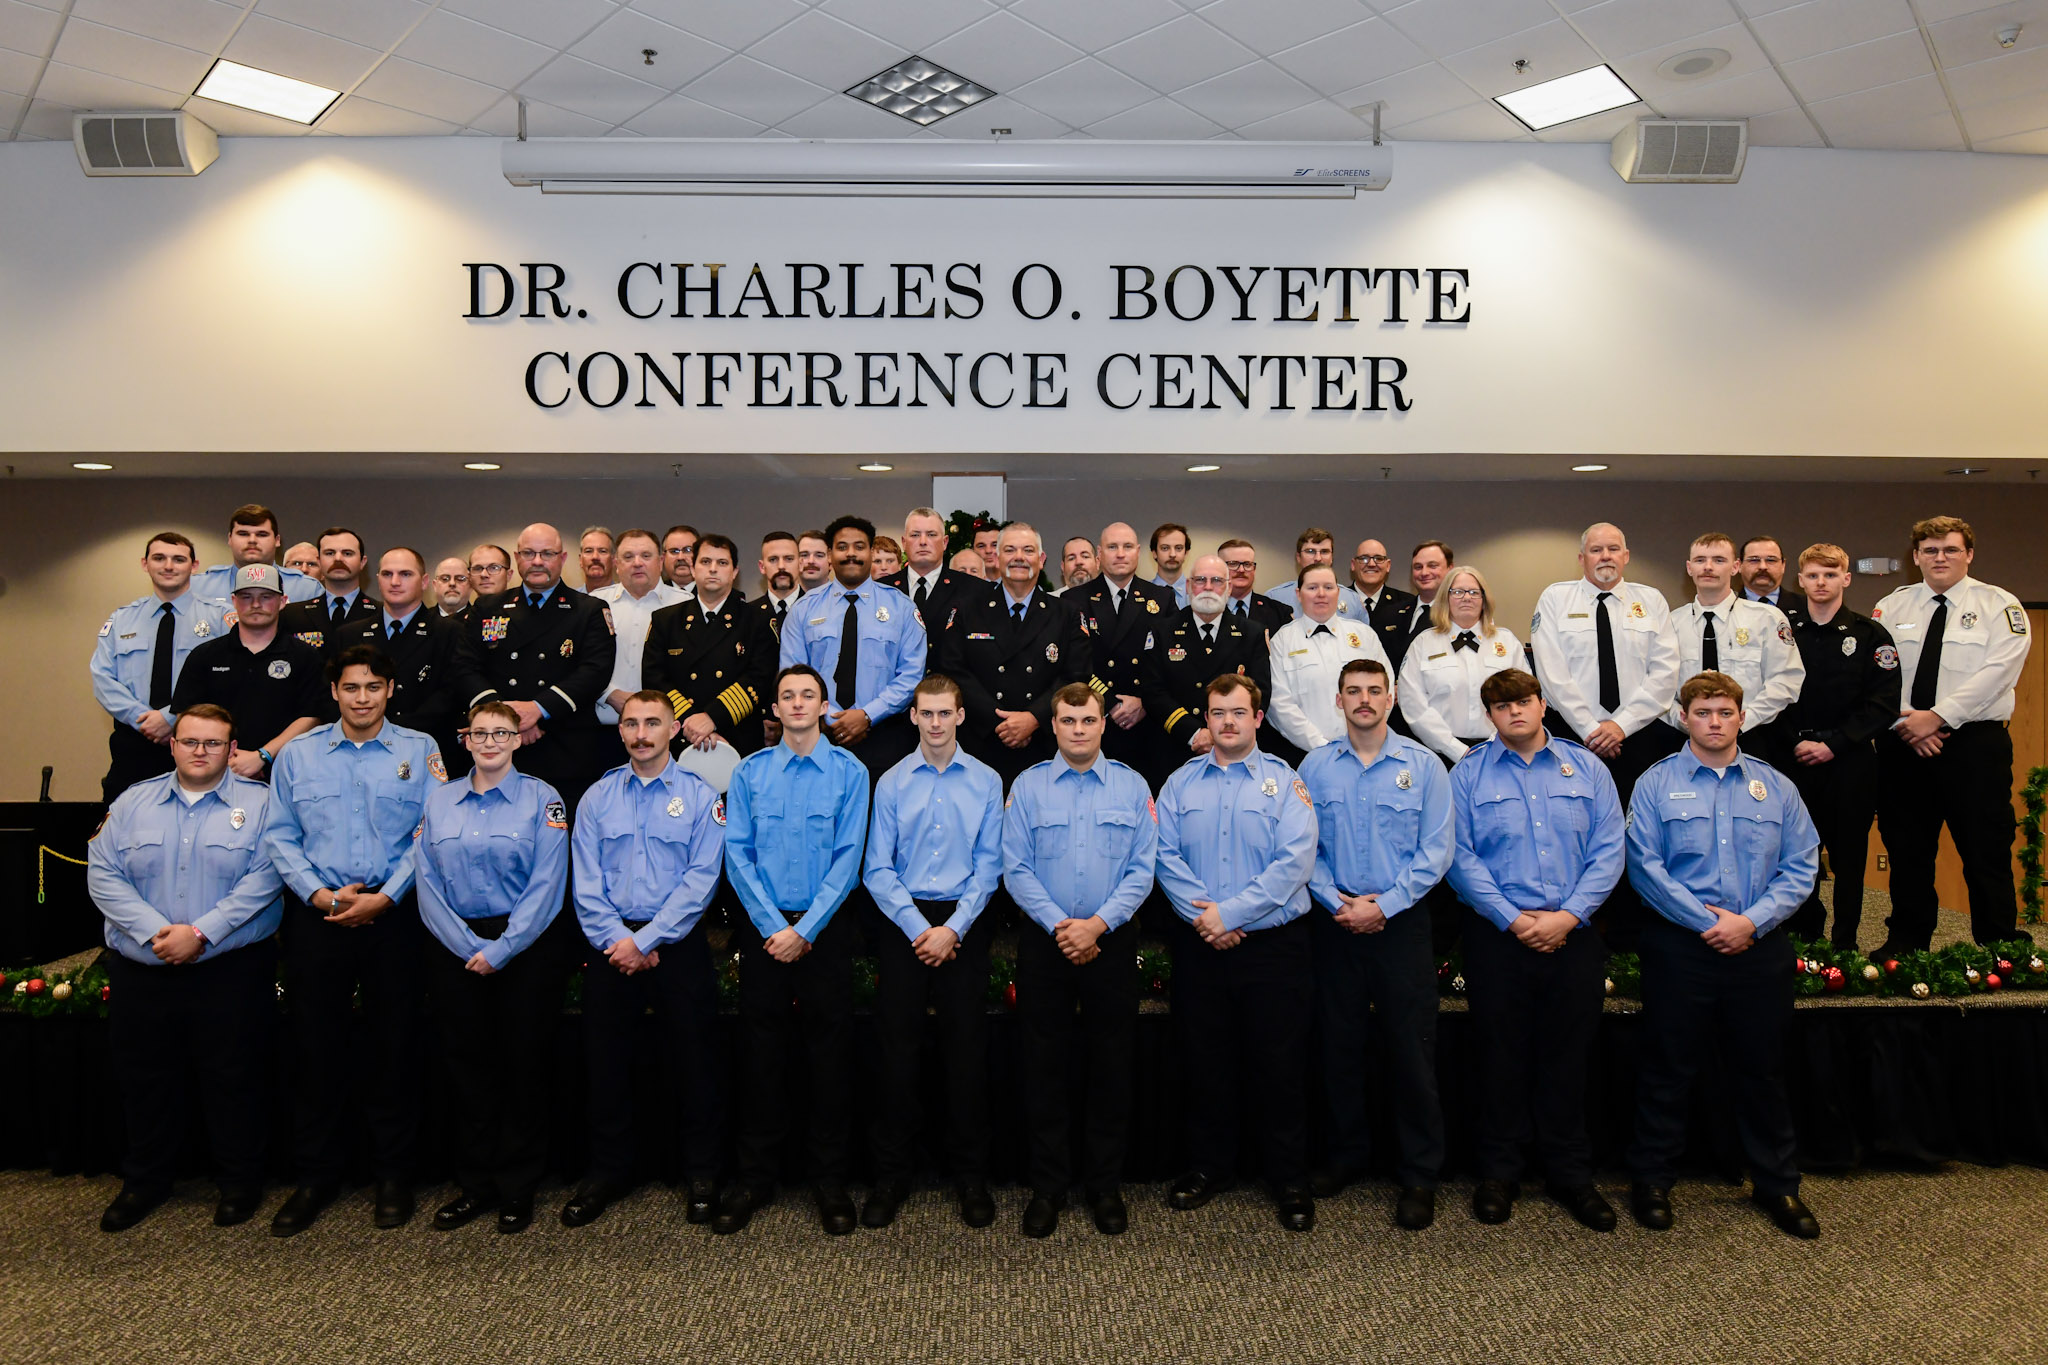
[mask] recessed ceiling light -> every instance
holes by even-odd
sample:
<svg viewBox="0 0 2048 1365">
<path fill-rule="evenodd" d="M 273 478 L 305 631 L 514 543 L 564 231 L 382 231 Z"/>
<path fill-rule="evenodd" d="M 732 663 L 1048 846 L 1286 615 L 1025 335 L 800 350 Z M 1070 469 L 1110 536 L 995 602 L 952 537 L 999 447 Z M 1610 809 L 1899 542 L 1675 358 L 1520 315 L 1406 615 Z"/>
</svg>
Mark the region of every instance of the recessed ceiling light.
<svg viewBox="0 0 2048 1365">
<path fill-rule="evenodd" d="M 845 94 L 924 126 L 994 96 L 993 91 L 919 57 L 914 56 L 847 89 Z"/>
<path fill-rule="evenodd" d="M 115 467 L 110 463 L 87 461 L 73 462 L 72 467 L 77 470 L 98 472 L 111 470 Z"/>
<path fill-rule="evenodd" d="M 312 124 L 341 96 L 339 91 L 222 59 L 216 61 L 196 91 L 194 96 L 249 109 L 302 124 Z"/>
<path fill-rule="evenodd" d="M 1731 53 L 1724 49 L 1709 47 L 1682 52 L 1667 59 L 1658 66 L 1657 71 L 1667 79 L 1684 80 L 1697 80 L 1724 68 L 1732 59 Z"/>
<path fill-rule="evenodd" d="M 1974 475 L 1988 472 L 1988 467 L 1975 467 L 1966 465 L 1948 469 L 1944 471 L 1946 475 L 1956 476 L 1961 475 Z"/>
<path fill-rule="evenodd" d="M 1220 469 L 1220 465 L 1209 463 L 1203 464 L 1194 464 L 1186 467 L 1186 472 L 1193 473 L 1202 473 L 1215 472 Z"/>
<path fill-rule="evenodd" d="M 466 462 L 463 467 L 468 470 L 484 472 L 497 471 L 502 467 L 499 463 L 484 461 L 476 461 L 474 462 Z"/>
<path fill-rule="evenodd" d="M 893 465 L 878 461 L 871 461 L 858 466 L 859 470 L 866 472 L 889 472 L 893 470 Z"/>
<path fill-rule="evenodd" d="M 1609 469 L 1608 464 L 1592 463 L 1575 465 L 1571 467 L 1573 472 L 1602 472 Z"/>
<path fill-rule="evenodd" d="M 1560 124 L 1638 102 L 1639 97 L 1609 66 L 1603 64 L 1496 97 L 1494 101 L 1534 132 Z"/>
</svg>

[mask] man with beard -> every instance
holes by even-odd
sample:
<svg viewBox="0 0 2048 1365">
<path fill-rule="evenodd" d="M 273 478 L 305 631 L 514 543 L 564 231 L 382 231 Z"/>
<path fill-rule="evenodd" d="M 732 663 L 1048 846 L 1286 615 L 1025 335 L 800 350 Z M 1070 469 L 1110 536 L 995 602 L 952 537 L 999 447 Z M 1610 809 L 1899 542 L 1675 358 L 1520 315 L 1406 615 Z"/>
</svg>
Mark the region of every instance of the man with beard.
<svg viewBox="0 0 2048 1365">
<path fill-rule="evenodd" d="M 1146 775 L 1156 789 L 1192 758 L 1208 753 L 1214 740 L 1205 722 L 1207 685 L 1221 674 L 1235 673 L 1253 681 L 1263 698 L 1270 687 L 1270 658 L 1264 634 L 1255 624 L 1240 621 L 1225 611 L 1230 574 L 1219 555 L 1203 555 L 1195 561 L 1188 576 L 1190 606 L 1164 621 L 1145 659 L 1141 697 L 1152 739 Z"/>
<path fill-rule="evenodd" d="M 433 583 L 436 603 L 440 614 L 444 618 L 457 616 L 466 610 L 469 603 L 469 577 L 467 561 L 459 557 L 451 556 L 440 561 L 434 568 Z"/>
<path fill-rule="evenodd" d="M 700 533 L 693 527 L 679 523 L 664 532 L 660 544 L 662 560 L 662 577 L 665 582 L 687 595 L 692 590 L 694 552 Z"/>
<path fill-rule="evenodd" d="M 1743 593 L 1748 599 L 1767 603 L 1777 607 L 1796 628 L 1806 609 L 1806 599 L 1799 591 L 1782 583 L 1787 566 L 1780 543 L 1772 536 L 1756 536 L 1742 543 L 1740 565 Z"/>
<path fill-rule="evenodd" d="M 361 581 L 367 560 L 360 535 L 346 528 L 331 527 L 321 533 L 319 539 L 321 595 L 303 602 L 291 602 L 279 613 L 278 630 L 314 647 L 327 659 L 337 653 L 345 627 L 357 621 L 375 619 L 382 604 L 362 590 Z"/>
<path fill-rule="evenodd" d="M 1061 587 L 1058 595 L 1062 595 L 1068 590 L 1081 586 L 1097 576 L 1100 567 L 1095 543 L 1085 536 L 1072 536 L 1063 543 L 1061 561 Z"/>
</svg>

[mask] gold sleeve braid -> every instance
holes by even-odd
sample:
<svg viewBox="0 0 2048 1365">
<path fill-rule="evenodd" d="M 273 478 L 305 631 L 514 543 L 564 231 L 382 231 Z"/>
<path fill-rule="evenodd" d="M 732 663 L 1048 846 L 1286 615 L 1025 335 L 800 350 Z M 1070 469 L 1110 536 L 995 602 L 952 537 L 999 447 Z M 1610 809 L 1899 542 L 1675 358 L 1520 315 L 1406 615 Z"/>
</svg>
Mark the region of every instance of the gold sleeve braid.
<svg viewBox="0 0 2048 1365">
<path fill-rule="evenodd" d="M 678 690 L 670 689 L 667 694 L 674 708 L 674 713 L 677 719 L 683 718 L 686 713 L 691 710 L 694 704 L 691 699 L 684 697 Z"/>
</svg>

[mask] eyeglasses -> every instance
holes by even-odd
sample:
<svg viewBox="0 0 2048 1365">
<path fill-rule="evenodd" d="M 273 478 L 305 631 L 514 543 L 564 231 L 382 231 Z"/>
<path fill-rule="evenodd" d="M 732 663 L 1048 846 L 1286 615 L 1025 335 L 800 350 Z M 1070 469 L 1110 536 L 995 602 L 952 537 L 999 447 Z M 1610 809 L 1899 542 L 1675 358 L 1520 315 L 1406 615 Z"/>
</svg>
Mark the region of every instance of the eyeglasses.
<svg viewBox="0 0 2048 1365">
<path fill-rule="evenodd" d="M 522 561 L 541 561 L 557 559 L 564 557 L 564 552 L 560 550 L 543 550 L 522 548 L 515 551 L 516 557 Z"/>
<path fill-rule="evenodd" d="M 1965 555 L 1968 551 L 1966 547 L 1925 545 L 1917 549 L 1916 553 L 1927 558 L 1940 558 Z"/>
<path fill-rule="evenodd" d="M 1213 585 L 1221 585 L 1227 583 L 1227 576 L 1190 575 L 1188 580 L 1191 586 Z"/>
<path fill-rule="evenodd" d="M 1385 565 L 1391 562 L 1389 556 L 1366 554 L 1354 556 L 1352 562 L 1363 564 L 1376 564 Z"/>
<path fill-rule="evenodd" d="M 220 739 L 177 738 L 173 742 L 190 753 L 197 753 L 203 751 L 207 753 L 215 753 L 223 751 L 231 745 L 232 740 Z"/>
<path fill-rule="evenodd" d="M 470 564 L 467 570 L 473 575 L 485 575 L 506 572 L 510 566 L 491 564 Z"/>
<path fill-rule="evenodd" d="M 1456 588 L 1448 590 L 1446 595 L 1450 598 L 1465 599 L 1481 599 L 1484 595 L 1483 591 L 1475 588 Z"/>
<path fill-rule="evenodd" d="M 502 746 L 510 742 L 519 732 L 502 728 L 486 730 L 473 728 L 459 731 L 458 735 L 477 744 Z"/>
<path fill-rule="evenodd" d="M 1256 560 L 1249 560 L 1229 561 L 1225 560 L 1225 564 L 1228 569 L 1234 572 L 1239 571 L 1248 571 L 1256 568 Z"/>
</svg>

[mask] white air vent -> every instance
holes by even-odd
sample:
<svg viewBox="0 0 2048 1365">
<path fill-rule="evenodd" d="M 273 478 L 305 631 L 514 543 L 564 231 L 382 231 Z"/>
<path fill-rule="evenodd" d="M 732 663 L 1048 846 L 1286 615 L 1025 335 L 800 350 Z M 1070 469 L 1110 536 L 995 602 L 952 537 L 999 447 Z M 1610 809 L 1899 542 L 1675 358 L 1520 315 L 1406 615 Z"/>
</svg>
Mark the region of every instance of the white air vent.
<svg viewBox="0 0 2048 1365">
<path fill-rule="evenodd" d="M 218 157 L 218 138 L 213 129 L 190 114 L 181 111 L 85 112 L 74 116 L 74 143 L 81 167 L 87 176 L 194 176 L 202 171 Z"/>
<path fill-rule="evenodd" d="M 1643 118 L 1635 121 L 1616 135 L 1611 144 L 1611 163 L 1624 180 L 1633 183 L 1734 183 L 1739 180 L 1747 151 L 1747 120 L 1668 120 Z"/>
</svg>

